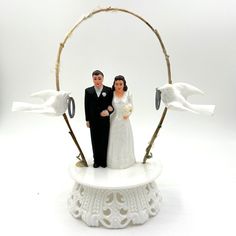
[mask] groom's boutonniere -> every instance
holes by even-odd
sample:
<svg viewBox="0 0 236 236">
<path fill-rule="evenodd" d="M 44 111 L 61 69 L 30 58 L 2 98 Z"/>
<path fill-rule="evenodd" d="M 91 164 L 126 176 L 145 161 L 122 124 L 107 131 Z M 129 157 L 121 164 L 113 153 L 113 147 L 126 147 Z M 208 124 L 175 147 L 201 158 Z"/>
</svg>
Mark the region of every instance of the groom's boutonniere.
<svg viewBox="0 0 236 236">
<path fill-rule="evenodd" d="M 102 92 L 102 96 L 104 97 L 108 94 L 106 92 Z"/>
</svg>

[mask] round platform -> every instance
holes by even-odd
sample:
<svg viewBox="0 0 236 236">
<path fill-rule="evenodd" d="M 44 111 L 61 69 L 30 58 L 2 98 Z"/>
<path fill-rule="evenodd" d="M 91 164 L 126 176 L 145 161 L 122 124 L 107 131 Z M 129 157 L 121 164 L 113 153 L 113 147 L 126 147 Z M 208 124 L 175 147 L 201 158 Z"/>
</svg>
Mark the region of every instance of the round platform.
<svg viewBox="0 0 236 236">
<path fill-rule="evenodd" d="M 144 164 L 139 162 L 133 165 L 132 167 L 125 169 L 98 168 L 93 168 L 92 166 L 81 168 L 76 167 L 75 164 L 71 165 L 69 170 L 72 177 L 76 182 L 86 186 L 97 188 L 106 189 L 118 189 L 131 188 L 146 184 L 154 181 L 161 173 L 162 167 L 160 161 L 155 161 L 157 162 L 152 162 Z"/>
<path fill-rule="evenodd" d="M 136 225 L 145 223 L 149 218 L 156 215 L 160 209 L 161 195 L 154 180 L 161 174 L 161 166 L 160 162 L 151 162 L 145 164 L 137 163 L 131 167 L 126 169 L 94 168 L 92 166 L 79 168 L 74 165 L 70 166 L 70 172 L 75 182 L 74 187 L 68 201 L 69 210 L 73 217 L 80 219 L 88 225 L 98 227 L 102 226 L 106 228 L 124 228 L 130 225 Z"/>
</svg>

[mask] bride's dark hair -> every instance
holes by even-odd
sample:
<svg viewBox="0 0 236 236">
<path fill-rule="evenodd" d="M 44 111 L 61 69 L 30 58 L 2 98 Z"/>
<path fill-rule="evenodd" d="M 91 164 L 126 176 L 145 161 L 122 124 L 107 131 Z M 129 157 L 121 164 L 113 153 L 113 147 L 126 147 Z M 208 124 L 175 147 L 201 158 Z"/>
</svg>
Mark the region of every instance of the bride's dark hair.
<svg viewBox="0 0 236 236">
<path fill-rule="evenodd" d="M 115 89 L 115 85 L 114 87 L 116 81 L 120 80 L 123 81 L 124 85 L 123 91 L 124 90 L 125 91 L 129 90 L 128 89 L 125 78 L 123 77 L 125 76 L 119 75 L 115 77 L 114 80 L 112 87 L 112 91 L 116 90 Z"/>
</svg>

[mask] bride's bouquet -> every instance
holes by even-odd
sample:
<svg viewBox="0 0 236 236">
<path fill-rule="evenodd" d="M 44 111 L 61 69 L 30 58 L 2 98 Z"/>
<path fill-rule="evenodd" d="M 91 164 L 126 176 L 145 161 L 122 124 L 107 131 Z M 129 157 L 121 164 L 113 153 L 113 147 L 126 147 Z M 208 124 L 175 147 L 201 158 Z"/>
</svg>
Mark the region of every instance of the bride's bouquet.
<svg viewBox="0 0 236 236">
<path fill-rule="evenodd" d="M 131 115 L 132 111 L 132 104 L 128 103 L 129 104 L 125 104 L 123 107 L 122 112 L 123 117 L 126 117 Z"/>
</svg>

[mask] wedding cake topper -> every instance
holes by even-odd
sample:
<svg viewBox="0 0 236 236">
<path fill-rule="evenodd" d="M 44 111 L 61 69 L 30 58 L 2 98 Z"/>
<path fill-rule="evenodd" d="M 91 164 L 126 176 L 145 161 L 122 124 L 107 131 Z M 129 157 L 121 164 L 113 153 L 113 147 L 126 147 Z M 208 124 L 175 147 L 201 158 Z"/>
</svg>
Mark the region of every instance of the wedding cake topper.
<svg viewBox="0 0 236 236">
<path fill-rule="evenodd" d="M 142 17 L 137 14 L 122 8 L 107 7 L 94 10 L 88 14 L 83 16 L 67 34 L 59 46 L 56 63 L 56 90 L 44 90 L 34 94 L 31 96 L 42 98 L 42 104 L 34 104 L 14 102 L 12 108 L 13 111 L 22 111 L 31 112 L 54 116 L 63 116 L 72 138 L 79 152 L 78 158 L 79 160 L 70 170 L 72 177 L 76 182 L 68 201 L 69 212 L 76 218 L 81 219 L 88 225 L 98 227 L 102 225 L 107 228 L 124 228 L 131 224 L 135 225 L 145 223 L 151 216 L 155 216 L 159 211 L 161 199 L 162 199 L 155 180 L 161 173 L 161 166 L 158 160 L 155 162 L 146 163 L 148 159 L 152 158 L 151 150 L 154 142 L 162 126 L 168 110 L 187 111 L 197 114 L 203 114 L 212 115 L 215 109 L 215 105 L 200 105 L 192 104 L 186 99 L 190 96 L 196 94 L 204 94 L 201 90 L 189 84 L 183 82 L 173 83 L 172 80 L 169 56 L 158 31 L 148 22 Z M 136 162 L 134 152 L 134 143 L 131 123 L 129 119 L 133 109 L 133 101 L 132 96 L 128 88 L 125 76 L 121 75 L 117 75 L 114 79 L 113 85 L 110 87 L 103 84 L 104 76 L 103 72 L 97 70 L 92 73 L 93 86 L 85 89 L 85 95 L 84 99 L 85 103 L 85 111 L 86 125 L 90 130 L 92 149 L 93 147 L 93 167 L 89 166 L 68 119 L 66 112 L 67 110 L 71 119 L 74 115 L 75 111 L 75 104 L 73 99 L 69 93 L 61 90 L 59 77 L 62 52 L 68 40 L 81 23 L 95 15 L 103 12 L 121 12 L 130 15 L 143 22 L 155 35 L 161 47 L 167 67 L 167 84 L 157 88 L 155 96 L 156 108 L 158 110 L 162 101 L 165 106 L 158 124 L 148 144 L 142 163 Z M 87 168 L 76 168 L 78 167 L 89 167 Z"/>
</svg>

